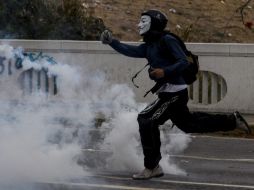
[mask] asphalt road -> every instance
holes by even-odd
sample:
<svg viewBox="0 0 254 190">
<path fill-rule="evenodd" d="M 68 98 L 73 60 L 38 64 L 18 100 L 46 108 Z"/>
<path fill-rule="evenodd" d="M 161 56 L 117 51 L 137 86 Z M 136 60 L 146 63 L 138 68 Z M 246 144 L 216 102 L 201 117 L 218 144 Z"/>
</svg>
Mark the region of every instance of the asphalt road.
<svg viewBox="0 0 254 190">
<path fill-rule="evenodd" d="M 76 190 L 91 189 L 106 190 L 116 189 L 123 190 L 127 189 L 132 190 L 161 190 L 165 189 L 174 190 L 235 190 L 254 189 L 254 140 L 241 138 L 228 138 L 204 136 L 192 136 L 192 141 L 184 152 L 178 155 L 171 155 L 177 164 L 187 172 L 187 176 L 182 176 L 166 174 L 163 177 L 144 181 L 140 181 L 132 180 L 130 176 L 133 174 L 129 172 L 118 172 L 106 171 L 78 179 L 74 179 L 70 181 L 45 183 L 39 185 L 42 189 L 55 190 Z"/>
</svg>

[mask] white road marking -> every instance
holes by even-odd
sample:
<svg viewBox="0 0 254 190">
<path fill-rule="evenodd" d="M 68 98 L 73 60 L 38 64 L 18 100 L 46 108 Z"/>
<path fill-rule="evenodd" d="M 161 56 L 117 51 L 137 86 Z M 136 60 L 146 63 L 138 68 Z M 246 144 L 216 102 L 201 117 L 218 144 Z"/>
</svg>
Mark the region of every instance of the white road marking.
<svg viewBox="0 0 254 190">
<path fill-rule="evenodd" d="M 254 186 L 242 185 L 227 184 L 213 183 L 197 182 L 180 181 L 170 180 L 153 180 L 157 182 L 170 183 L 174 183 L 181 184 L 194 185 L 205 186 L 222 187 L 237 188 L 237 189 L 241 188 L 248 189 L 254 189 Z"/>
<path fill-rule="evenodd" d="M 218 161 L 224 161 L 239 162 L 249 162 L 253 163 L 254 161 L 254 159 L 249 159 L 241 158 L 237 159 L 221 158 L 205 157 L 197 156 L 179 155 L 168 155 L 171 157 L 182 158 L 197 159 L 203 160 Z"/>
<path fill-rule="evenodd" d="M 155 179 L 151 179 L 151 181 L 154 181 L 164 183 L 180 184 L 189 185 L 194 185 L 216 187 L 224 187 L 235 188 L 240 189 L 238 188 L 250 189 L 254 189 L 254 186 L 242 185 L 229 184 L 213 183 L 198 182 L 184 181 L 171 180 Z M 111 179 L 124 180 L 132 180 L 131 178 L 123 177 L 119 177 L 103 175 L 96 175 L 93 177 L 99 177 Z"/>
<path fill-rule="evenodd" d="M 188 155 L 173 155 L 169 154 L 169 157 L 181 158 L 192 159 L 208 160 L 213 161 L 223 161 L 240 162 L 248 162 L 253 163 L 254 161 L 254 159 L 240 158 L 234 158 L 236 159 L 230 158 L 223 158 L 207 157 L 198 156 Z M 82 149 L 82 151 L 93 152 L 111 153 L 113 152 L 106 150 L 90 149 Z"/>
<path fill-rule="evenodd" d="M 72 188 L 70 187 L 93 187 L 102 189 L 103 188 L 107 189 L 111 188 L 109 189 L 127 190 L 171 190 L 169 189 L 151 188 L 135 187 L 131 186 L 115 185 L 99 184 L 82 183 L 68 183 L 52 182 L 46 182 L 43 184 L 54 185 L 59 185 L 68 187 Z"/>
<path fill-rule="evenodd" d="M 218 139 L 231 140 L 235 140 L 250 141 L 254 141 L 254 139 L 250 138 L 236 137 L 230 137 L 216 136 L 202 135 L 189 135 L 193 138 L 209 138 Z"/>
</svg>

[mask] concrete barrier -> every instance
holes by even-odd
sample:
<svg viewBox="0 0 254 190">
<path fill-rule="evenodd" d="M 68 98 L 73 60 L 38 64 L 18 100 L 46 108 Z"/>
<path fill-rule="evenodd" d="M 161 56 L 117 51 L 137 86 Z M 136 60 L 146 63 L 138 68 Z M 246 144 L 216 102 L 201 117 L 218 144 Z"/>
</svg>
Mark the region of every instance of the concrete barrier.
<svg viewBox="0 0 254 190">
<path fill-rule="evenodd" d="M 191 100 L 189 103 L 191 109 L 196 110 L 216 112 L 230 112 L 236 110 L 246 113 L 254 113 L 254 103 L 253 99 L 254 83 L 254 44 L 221 44 L 187 43 L 188 48 L 199 55 L 201 73 L 198 81 L 194 85 L 189 87 Z M 154 83 L 148 78 L 146 71 L 142 72 L 135 81 L 141 87 L 137 89 L 133 86 L 131 80 L 132 76 L 141 68 L 146 64 L 146 60 L 126 57 L 117 53 L 109 47 L 98 42 L 86 41 L 54 41 L 16 40 L 2 40 L 1 43 L 6 43 L 14 47 L 22 47 L 28 52 L 43 52 L 55 58 L 59 62 L 65 63 L 79 67 L 81 72 L 84 69 L 99 70 L 105 72 L 109 81 L 113 83 L 127 83 L 134 91 L 136 95 L 136 99 L 141 102 L 146 102 L 154 100 L 155 96 L 150 94 L 145 98 L 143 98 L 144 93 L 151 88 Z M 130 43 L 135 45 L 136 43 Z"/>
<path fill-rule="evenodd" d="M 20 80 L 19 78 L 20 86 L 23 92 L 22 94 L 24 95 L 29 94 L 40 91 L 41 92 L 48 94 L 53 95 L 57 94 L 57 83 L 56 76 L 49 77 L 46 70 L 44 69 L 39 70 L 39 71 L 34 69 L 30 69 L 26 71 L 25 71 L 20 74 Z"/>
</svg>

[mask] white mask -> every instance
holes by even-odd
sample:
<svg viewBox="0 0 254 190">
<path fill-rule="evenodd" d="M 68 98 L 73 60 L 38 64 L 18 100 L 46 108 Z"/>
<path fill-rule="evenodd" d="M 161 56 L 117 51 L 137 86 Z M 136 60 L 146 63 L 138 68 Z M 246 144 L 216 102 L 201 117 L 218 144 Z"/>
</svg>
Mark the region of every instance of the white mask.
<svg viewBox="0 0 254 190">
<path fill-rule="evenodd" d="M 141 35 L 145 34 L 148 30 L 149 32 L 149 30 L 151 26 L 151 17 L 147 15 L 143 15 L 143 17 L 142 15 L 140 21 L 138 25 L 139 33 Z"/>
</svg>

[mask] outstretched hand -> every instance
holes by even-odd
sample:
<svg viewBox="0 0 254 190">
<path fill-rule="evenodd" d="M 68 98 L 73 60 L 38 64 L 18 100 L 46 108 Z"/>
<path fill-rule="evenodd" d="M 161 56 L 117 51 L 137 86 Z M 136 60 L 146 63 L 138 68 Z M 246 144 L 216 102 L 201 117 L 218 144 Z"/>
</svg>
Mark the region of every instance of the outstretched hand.
<svg viewBox="0 0 254 190">
<path fill-rule="evenodd" d="M 112 33 L 108 30 L 104 30 L 106 31 L 103 31 L 100 37 L 101 42 L 104 44 L 110 44 L 112 41 Z"/>
</svg>

